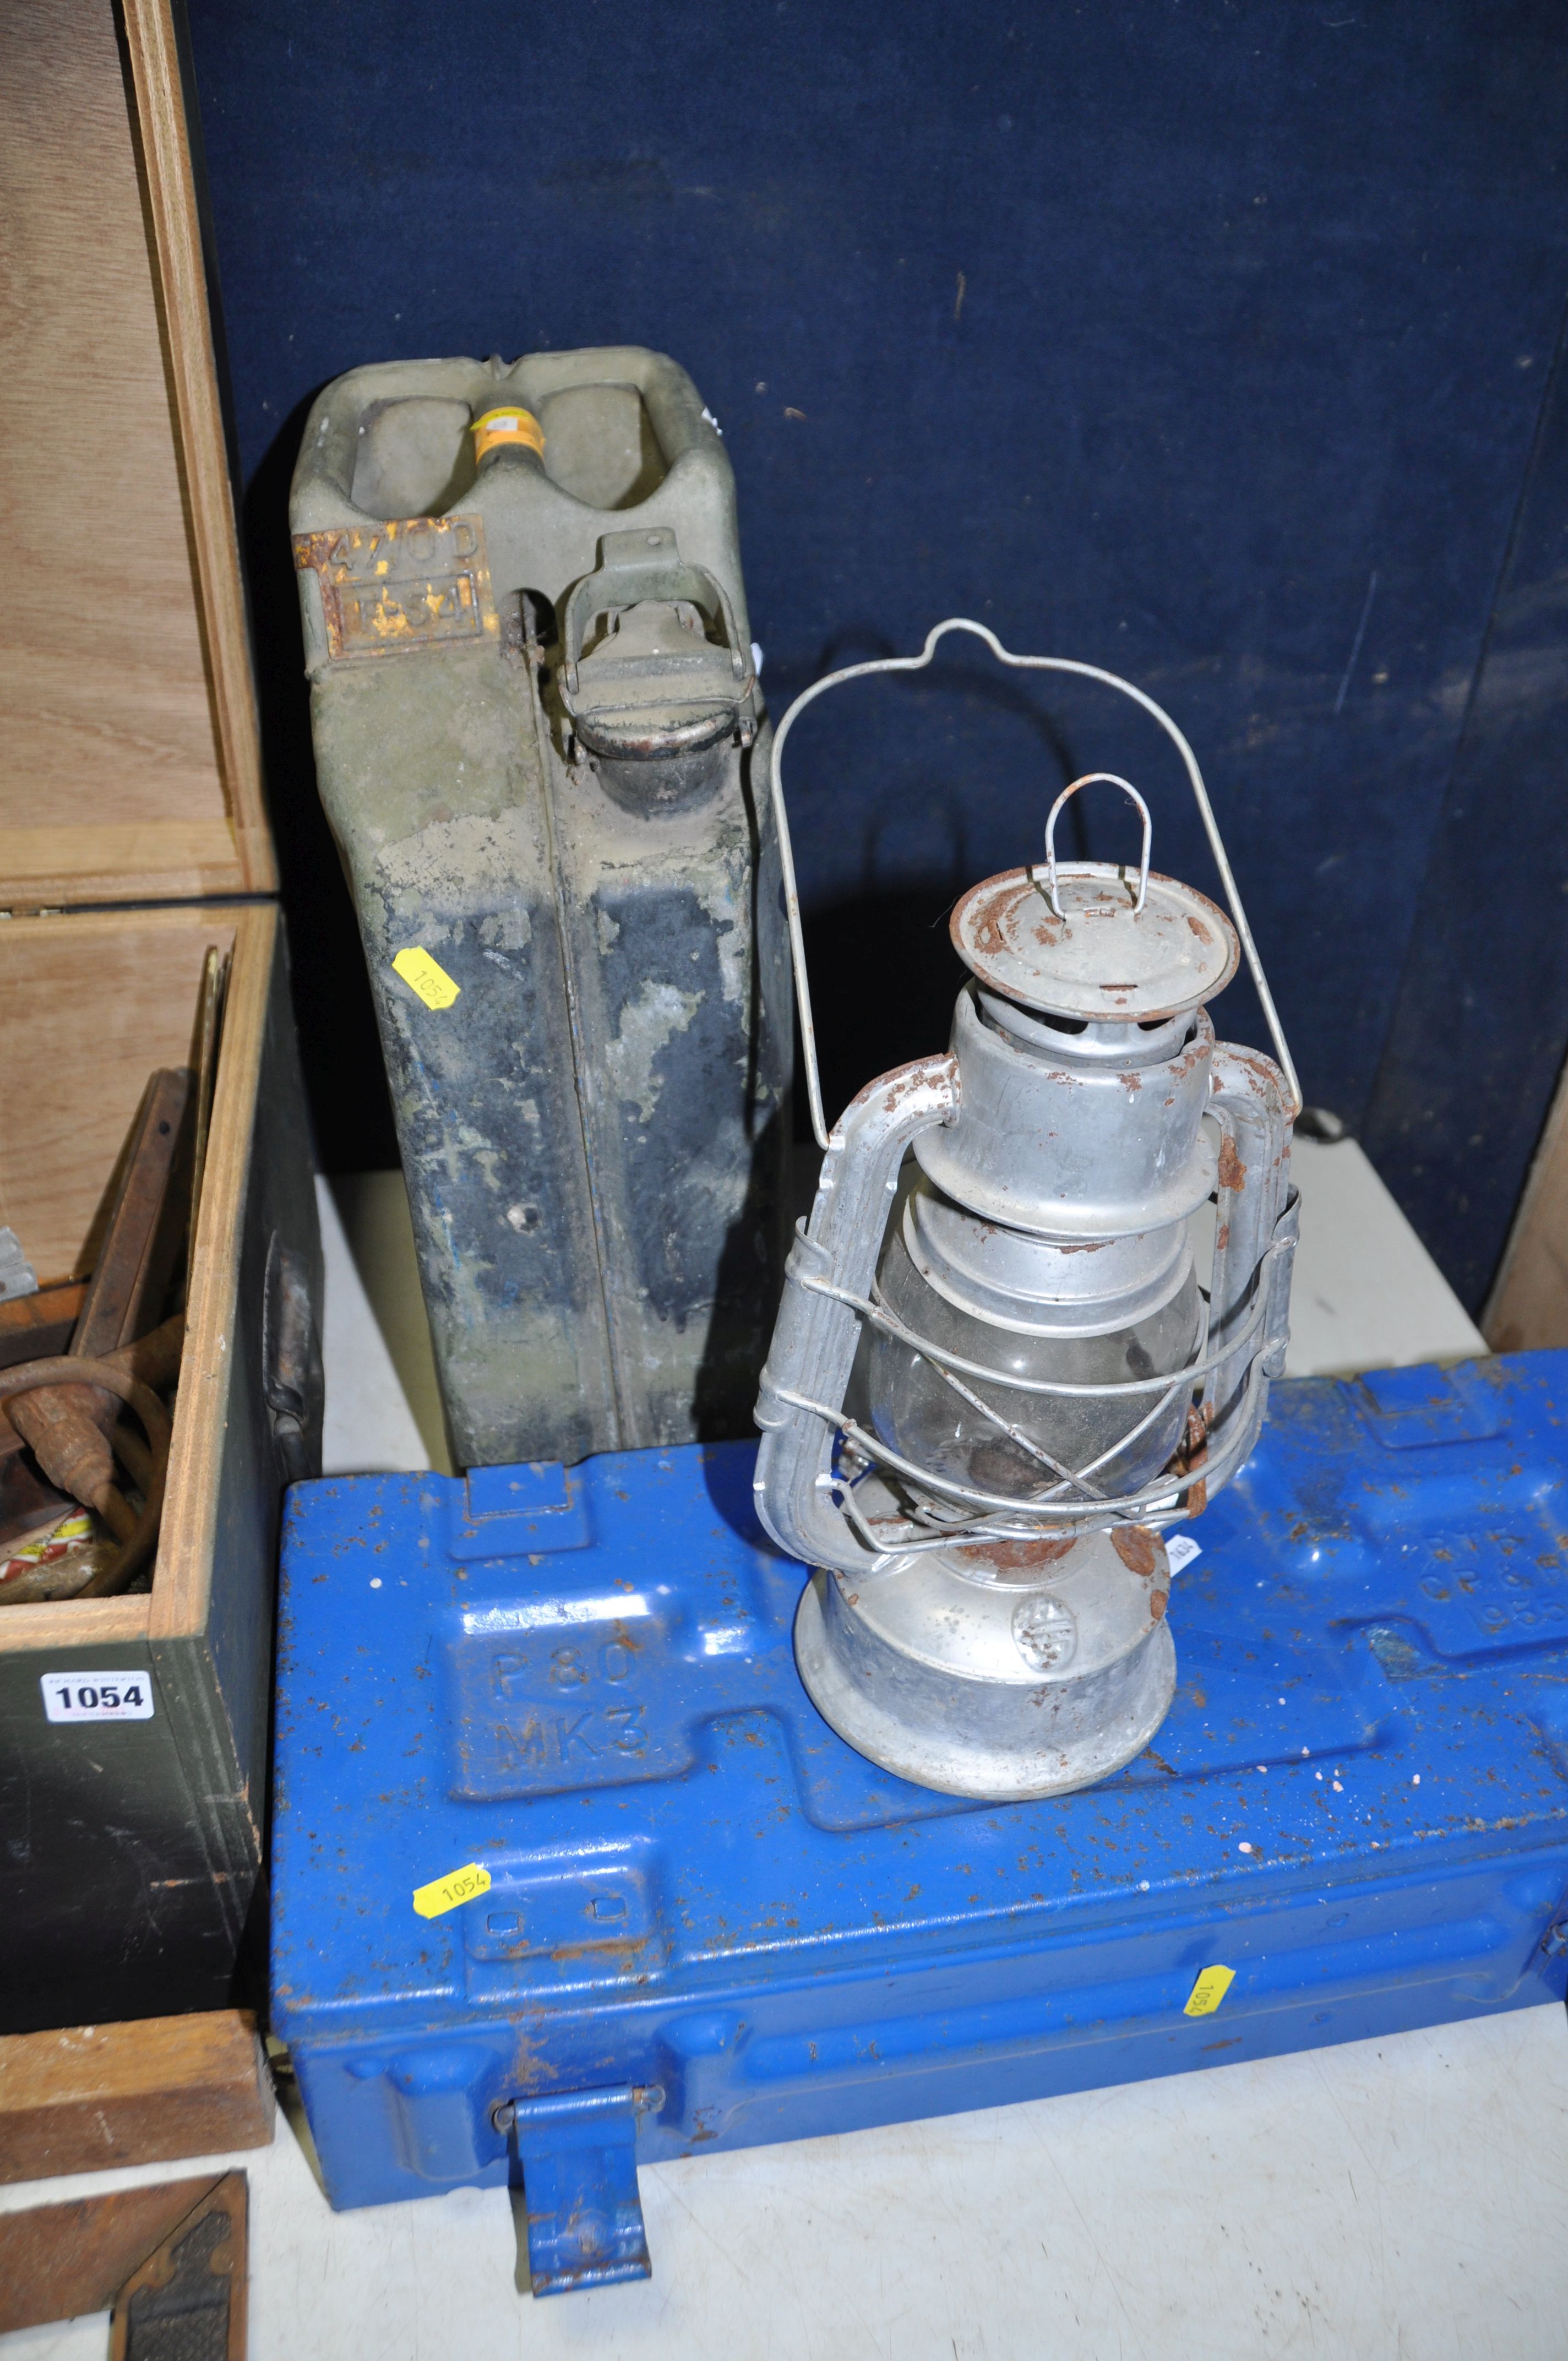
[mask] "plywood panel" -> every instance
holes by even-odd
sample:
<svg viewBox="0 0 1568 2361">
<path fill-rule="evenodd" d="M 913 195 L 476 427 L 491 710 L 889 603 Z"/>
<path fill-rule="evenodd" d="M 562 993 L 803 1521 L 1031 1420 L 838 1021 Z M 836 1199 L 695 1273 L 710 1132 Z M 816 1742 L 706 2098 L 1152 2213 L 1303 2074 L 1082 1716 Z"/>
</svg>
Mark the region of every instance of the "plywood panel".
<svg viewBox="0 0 1568 2361">
<path fill-rule="evenodd" d="M 253 891 L 275 889 L 277 877 L 262 796 L 259 738 L 229 463 L 215 365 L 214 333 L 172 0 L 121 0 L 139 134 L 140 160 L 159 290 L 162 328 L 222 776 L 240 862 L 241 883 Z"/>
<path fill-rule="evenodd" d="M 108 0 L 5 0 L 0 12 L 0 246 L 7 298 L 0 312 L 0 898 L 35 904 L 85 898 L 139 898 L 270 884 L 235 544 L 190 174 L 165 0 L 134 0 L 127 22 L 141 83 L 146 186 L 138 170 L 137 135 Z M 18 868 L 12 870 L 5 840 L 15 830 Z"/>
<path fill-rule="evenodd" d="M 85 1268 L 107 1186 L 148 1075 L 155 1067 L 188 1063 L 203 957 L 209 943 L 226 950 L 235 939 L 236 913 L 178 908 L 14 919 L 0 926 L 0 1224 L 14 1228 L 41 1280 L 71 1276 Z"/>
<path fill-rule="evenodd" d="M 273 1112 L 258 1104 L 266 1047 L 269 1004 L 276 985 L 286 1006 L 286 983 L 273 969 L 279 915 L 271 906 L 258 906 L 238 914 L 199 1213 L 185 1362 L 170 1461 L 152 1626 L 155 1638 L 204 1630 L 225 1508 L 232 1547 L 239 1531 L 253 1523 L 261 1529 L 260 1563 L 271 1560 L 276 1511 L 275 1488 L 269 1480 L 270 1437 L 265 1403 L 249 1398 L 261 1368 L 260 1311 L 265 1286 L 265 1249 L 251 1254 L 247 1301 L 240 1301 L 257 1126 Z M 221 1499 L 224 1456 L 230 1445 L 245 1456 L 245 1478 Z M 256 1605 L 269 1631 L 270 1590 L 265 1583 Z M 309 1186 L 309 1147 L 301 1140 L 302 1185 Z"/>
</svg>

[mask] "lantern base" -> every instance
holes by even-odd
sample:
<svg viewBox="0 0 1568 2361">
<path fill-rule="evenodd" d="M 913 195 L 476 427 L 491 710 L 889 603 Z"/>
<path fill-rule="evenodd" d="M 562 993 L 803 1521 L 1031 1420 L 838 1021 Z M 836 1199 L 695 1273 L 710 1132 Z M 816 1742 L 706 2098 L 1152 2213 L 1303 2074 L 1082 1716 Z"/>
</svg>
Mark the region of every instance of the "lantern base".
<svg viewBox="0 0 1568 2361">
<path fill-rule="evenodd" d="M 1067 1794 L 1110 1776 L 1146 1748 L 1164 1719 L 1175 1692 L 1176 1653 L 1164 1612 L 1170 1577 L 1164 1547 L 1151 1532 L 1136 1527 L 1043 1546 L 1049 1562 L 1024 1569 L 976 1564 L 974 1551 L 916 1554 L 860 1576 L 817 1571 L 802 1597 L 794 1630 L 796 1664 L 804 1685 L 828 1724 L 863 1757 L 918 1786 L 982 1800 L 1022 1800 Z"/>
</svg>

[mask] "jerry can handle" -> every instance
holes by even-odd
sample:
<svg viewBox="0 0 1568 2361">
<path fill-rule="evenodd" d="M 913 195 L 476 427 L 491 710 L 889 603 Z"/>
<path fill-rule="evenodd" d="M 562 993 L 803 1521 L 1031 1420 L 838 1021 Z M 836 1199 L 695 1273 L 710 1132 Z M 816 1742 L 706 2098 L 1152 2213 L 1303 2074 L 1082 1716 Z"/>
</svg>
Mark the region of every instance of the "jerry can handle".
<svg viewBox="0 0 1568 2361">
<path fill-rule="evenodd" d="M 564 686 L 569 697 L 578 690 L 578 666 L 585 633 L 595 613 L 646 601 L 689 602 L 723 630 L 733 678 L 744 686 L 750 686 L 748 654 L 741 648 L 734 609 L 722 583 L 707 569 L 683 562 L 674 532 L 666 526 L 604 535 L 601 540 L 599 569 L 577 581 L 569 594 L 562 620 Z"/>
</svg>

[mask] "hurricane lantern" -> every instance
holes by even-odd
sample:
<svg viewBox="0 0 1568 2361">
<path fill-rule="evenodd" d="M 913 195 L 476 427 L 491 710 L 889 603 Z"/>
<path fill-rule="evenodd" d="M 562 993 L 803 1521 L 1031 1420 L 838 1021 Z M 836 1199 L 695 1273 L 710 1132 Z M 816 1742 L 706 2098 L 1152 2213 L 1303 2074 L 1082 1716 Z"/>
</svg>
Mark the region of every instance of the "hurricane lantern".
<svg viewBox="0 0 1568 2361">
<path fill-rule="evenodd" d="M 758 1510 L 773 1537 L 814 1570 L 796 1615 L 795 1653 L 802 1680 L 825 1719 L 861 1755 L 918 1785 L 992 1800 L 1062 1794 L 1106 1777 L 1147 1746 L 1168 1709 L 1177 1676 L 1165 1529 L 1195 1517 L 1253 1450 L 1285 1351 L 1296 1211 L 1288 1169 L 1298 1085 L 1194 756 L 1174 721 L 1131 683 L 1069 659 L 1014 657 L 983 627 L 957 620 L 936 628 L 920 656 L 850 667 L 812 686 L 787 713 L 773 743 L 773 783 L 814 1123 L 825 1153 L 814 1210 L 796 1235 L 759 1400 Z M 1232 910 L 1150 869 L 1151 816 L 1136 788 L 1107 773 L 1075 780 L 1050 809 L 1042 861 L 976 884 L 952 911 L 951 939 L 969 973 L 956 1003 L 950 1047 L 871 1082 L 826 1133 L 779 762 L 796 714 L 828 686 L 872 673 L 921 669 L 950 630 L 970 631 L 1007 664 L 1080 674 L 1126 692 L 1160 722 L 1182 753 Z M 1058 861 L 1055 827 L 1068 798 L 1099 782 L 1124 791 L 1143 818 L 1139 863 Z M 1235 974 L 1244 946 L 1281 1060 L 1216 1040 L 1205 1005 Z"/>
</svg>

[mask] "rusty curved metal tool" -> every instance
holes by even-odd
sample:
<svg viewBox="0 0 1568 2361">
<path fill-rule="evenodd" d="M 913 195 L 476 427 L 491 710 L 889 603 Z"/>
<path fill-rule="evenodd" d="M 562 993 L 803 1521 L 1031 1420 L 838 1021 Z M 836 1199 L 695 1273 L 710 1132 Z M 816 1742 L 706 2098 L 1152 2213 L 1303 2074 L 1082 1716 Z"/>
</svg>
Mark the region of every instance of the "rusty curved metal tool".
<svg viewBox="0 0 1568 2361">
<path fill-rule="evenodd" d="M 165 1326 L 144 1334 L 168 1298 L 177 1257 L 189 1223 L 192 1076 L 189 1069 L 159 1069 L 149 1079 L 120 1159 L 108 1221 L 67 1350 L 72 1361 L 114 1357 L 125 1367 L 126 1350 L 136 1350 L 131 1374 L 159 1388 L 171 1381 L 178 1369 L 180 1335 Z M 102 1435 L 115 1415 L 115 1400 L 107 1388 L 81 1385 L 37 1390 L 17 1404 L 8 1424 L 0 1422 L 0 1453 L 29 1446 L 49 1481 L 92 1507 L 101 1488 L 113 1483 L 113 1458 L 119 1455 L 144 1491 L 151 1473 L 134 1435 L 112 1447 Z M 111 1504 L 104 1513 L 119 1540 L 128 1540 L 134 1518 Z M 159 1350 L 173 1335 L 173 1355 Z M 51 1349 L 40 1338 L 35 1355 Z"/>
<path fill-rule="evenodd" d="M 93 1576 L 77 1597 L 106 1597 L 123 1590 L 147 1560 L 156 1543 L 161 1512 L 171 1431 L 170 1417 L 151 1389 L 110 1360 L 62 1355 L 0 1373 L 0 1403 L 18 1395 L 62 1385 L 89 1383 L 120 1398 L 141 1423 L 151 1456 L 143 1485 L 143 1506 L 137 1512 L 107 1477 L 88 1477 L 92 1489 L 84 1504 L 94 1509 L 115 1533 L 121 1544 L 106 1565 Z"/>
</svg>

